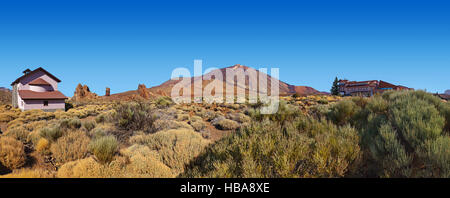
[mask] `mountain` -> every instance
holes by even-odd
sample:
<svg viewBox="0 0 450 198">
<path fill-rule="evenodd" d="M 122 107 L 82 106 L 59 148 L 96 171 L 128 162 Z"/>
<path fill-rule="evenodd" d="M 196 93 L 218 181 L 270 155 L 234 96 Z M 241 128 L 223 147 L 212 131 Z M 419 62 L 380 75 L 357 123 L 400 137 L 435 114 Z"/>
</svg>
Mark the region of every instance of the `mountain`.
<svg viewBox="0 0 450 198">
<path fill-rule="evenodd" d="M 12 92 L 11 91 L 11 90 L 7 88 L 3 87 L 0 87 L 0 91 Z"/>
<path fill-rule="evenodd" d="M 165 82 L 158 86 L 153 87 L 148 89 L 152 97 L 157 96 L 170 96 L 171 94 L 172 88 L 183 80 L 190 79 L 191 85 L 191 95 L 193 95 L 194 86 L 196 82 L 201 81 L 204 90 L 208 86 L 213 86 L 217 84 L 214 83 L 221 83 L 216 86 L 223 85 L 223 90 L 221 94 L 226 95 L 226 85 L 233 85 L 233 80 L 228 80 L 225 78 L 227 69 L 230 69 L 234 71 L 241 70 L 253 74 L 252 76 L 246 76 L 245 83 L 237 82 L 237 79 L 234 79 L 234 84 L 235 92 L 236 94 L 238 88 L 244 89 L 246 94 L 251 93 L 249 92 L 256 93 L 261 90 L 250 90 L 248 84 L 249 86 L 249 78 L 254 78 L 258 80 L 260 75 L 267 80 L 267 92 L 270 96 L 270 91 L 271 81 L 273 77 L 265 73 L 261 73 L 257 70 L 250 67 L 245 66 L 237 64 L 237 65 L 232 66 L 220 69 L 218 69 L 222 74 L 222 83 L 214 81 L 215 77 L 213 77 L 217 70 L 210 71 L 210 72 L 202 76 L 191 77 L 181 78 L 177 80 L 171 79 Z M 328 94 L 326 93 L 317 91 L 317 90 L 311 87 L 305 86 L 297 86 L 291 85 L 274 78 L 274 82 L 278 82 L 279 86 L 279 94 L 282 96 L 292 95 L 298 93 L 296 94 L 300 95 Z M 124 93 L 113 94 L 109 97 L 112 99 L 132 97 L 138 95 L 138 90 L 131 90 L 133 91 L 122 92 Z M 187 88 L 188 88 L 190 83 L 186 82 L 181 86 Z M 219 94 L 219 92 L 215 93 L 213 90 L 212 94 Z M 205 80 L 209 78 L 213 80 Z"/>
<path fill-rule="evenodd" d="M 445 93 L 445 94 L 450 95 L 450 90 L 446 90 Z"/>
<path fill-rule="evenodd" d="M 220 69 L 218 70 L 223 74 L 222 79 L 223 89 L 222 94 L 225 95 L 226 93 L 226 85 L 234 85 L 236 94 L 237 87 L 244 89 L 247 94 L 251 92 L 253 93 L 262 92 L 261 90 L 249 90 L 249 80 L 250 78 L 258 80 L 260 75 L 267 80 L 267 92 L 270 96 L 271 87 L 271 83 L 272 79 L 279 84 L 279 93 L 281 96 L 292 95 L 296 93 L 300 95 L 324 94 L 311 87 L 305 86 L 296 86 L 288 84 L 277 79 L 265 73 L 262 73 L 257 70 L 250 67 L 239 65 L 236 65 Z M 170 96 L 172 88 L 183 79 L 175 80 L 171 79 L 158 86 L 150 88 L 151 92 L 159 95 L 163 95 Z M 214 70 L 202 76 L 190 77 L 191 85 L 191 91 L 196 82 L 201 81 L 204 89 L 207 86 L 213 86 L 214 83 L 220 83 L 214 80 L 213 75 L 218 71 Z M 227 80 L 226 77 L 227 69 L 229 69 L 232 71 L 244 71 L 254 75 L 246 77 L 245 83 L 239 82 L 238 83 L 237 79 L 231 80 Z M 188 87 L 190 83 L 185 83 L 183 87 Z M 206 79 L 213 79 L 211 80 L 204 80 Z"/>
</svg>

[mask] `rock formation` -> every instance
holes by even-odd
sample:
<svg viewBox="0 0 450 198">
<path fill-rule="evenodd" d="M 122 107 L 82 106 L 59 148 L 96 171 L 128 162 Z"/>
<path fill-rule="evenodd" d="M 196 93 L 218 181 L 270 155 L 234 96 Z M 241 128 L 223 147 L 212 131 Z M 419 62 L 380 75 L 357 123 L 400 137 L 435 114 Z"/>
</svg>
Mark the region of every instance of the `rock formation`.
<svg viewBox="0 0 450 198">
<path fill-rule="evenodd" d="M 107 86 L 105 96 L 110 96 L 110 88 L 108 87 Z"/>
<path fill-rule="evenodd" d="M 97 94 L 91 92 L 88 86 L 86 85 L 78 84 L 74 93 L 74 97 L 72 97 L 76 100 L 89 99 L 93 99 L 97 97 Z"/>
<path fill-rule="evenodd" d="M 140 96 L 145 99 L 149 99 L 150 97 L 150 93 L 147 88 L 144 84 L 139 84 L 138 88 L 137 92 L 138 91 L 139 96 Z"/>
</svg>

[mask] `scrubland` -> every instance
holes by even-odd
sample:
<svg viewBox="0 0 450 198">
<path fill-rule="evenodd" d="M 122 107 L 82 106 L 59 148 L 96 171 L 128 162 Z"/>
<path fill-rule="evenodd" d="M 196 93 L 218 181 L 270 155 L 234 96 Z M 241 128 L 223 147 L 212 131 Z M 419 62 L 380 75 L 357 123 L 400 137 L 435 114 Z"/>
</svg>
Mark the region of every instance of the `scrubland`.
<svg viewBox="0 0 450 198">
<path fill-rule="evenodd" d="M 389 92 L 369 98 L 325 96 L 282 97 L 279 110 L 276 114 L 262 115 L 259 110 L 260 104 L 175 104 L 167 97 L 147 100 L 139 99 L 132 101 L 86 101 L 82 102 L 68 101 L 67 111 L 47 112 L 36 110 L 22 112 L 7 105 L 0 106 L 0 177 L 7 178 L 135 178 L 214 177 L 251 178 L 354 177 L 450 177 L 450 104 L 422 91 L 403 91 L 399 92 Z"/>
</svg>

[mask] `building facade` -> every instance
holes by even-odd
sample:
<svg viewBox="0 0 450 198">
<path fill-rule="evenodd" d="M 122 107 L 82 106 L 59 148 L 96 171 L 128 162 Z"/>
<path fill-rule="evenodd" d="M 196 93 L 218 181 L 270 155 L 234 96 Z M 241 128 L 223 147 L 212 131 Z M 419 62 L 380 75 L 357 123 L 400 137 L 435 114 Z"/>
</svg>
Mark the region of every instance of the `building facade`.
<svg viewBox="0 0 450 198">
<path fill-rule="evenodd" d="M 61 81 L 53 75 L 41 67 L 32 71 L 28 69 L 24 71 L 24 75 L 15 80 L 11 85 L 13 88 L 12 99 L 12 103 L 13 107 L 21 109 L 22 111 L 34 109 L 40 109 L 46 111 L 65 110 L 65 101 L 67 98 L 65 95 L 58 91 L 58 85 Z"/>
<path fill-rule="evenodd" d="M 378 93 L 383 93 L 384 91 L 393 90 L 411 90 L 411 88 L 399 85 L 394 85 L 390 83 L 381 80 L 359 81 L 339 80 L 338 85 L 340 94 L 346 96 L 372 96 Z"/>
</svg>

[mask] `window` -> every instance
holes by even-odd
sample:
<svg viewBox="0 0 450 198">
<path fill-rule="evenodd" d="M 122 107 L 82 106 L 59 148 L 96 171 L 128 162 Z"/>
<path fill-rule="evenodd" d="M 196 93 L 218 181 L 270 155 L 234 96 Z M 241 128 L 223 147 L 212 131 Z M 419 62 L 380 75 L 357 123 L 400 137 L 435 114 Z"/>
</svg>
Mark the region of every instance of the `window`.
<svg viewBox="0 0 450 198">
<path fill-rule="evenodd" d="M 49 104 L 49 102 L 48 101 L 44 101 L 44 106 L 48 106 Z"/>
</svg>

